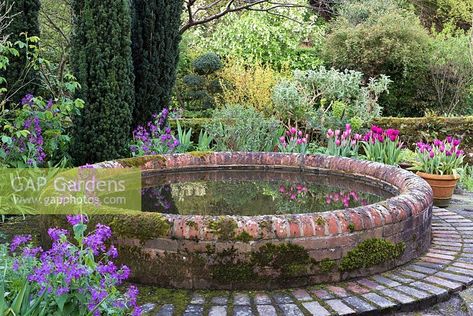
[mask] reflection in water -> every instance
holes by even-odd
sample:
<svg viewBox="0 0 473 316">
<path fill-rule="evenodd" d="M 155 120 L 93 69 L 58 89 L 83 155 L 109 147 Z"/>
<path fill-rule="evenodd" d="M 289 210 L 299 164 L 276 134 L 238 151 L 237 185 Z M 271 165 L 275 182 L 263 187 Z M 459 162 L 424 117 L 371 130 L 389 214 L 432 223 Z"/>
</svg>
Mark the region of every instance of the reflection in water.
<svg viewBox="0 0 473 316">
<path fill-rule="evenodd" d="M 360 205 L 364 206 L 368 205 L 368 200 L 366 199 L 360 199 L 360 194 L 355 191 L 351 191 L 349 192 L 333 192 L 327 195 L 326 196 L 326 202 L 328 205 L 333 204 L 331 205 L 338 203 L 342 205 L 346 208 L 351 207 L 355 207 Z"/>
<path fill-rule="evenodd" d="M 393 195 L 381 187 L 368 185 L 364 182 L 335 175 L 322 175 L 314 173 L 294 171 L 258 170 L 221 170 L 169 173 L 154 173 L 145 175 L 143 184 L 146 188 L 142 190 L 143 204 L 143 211 L 180 214 L 223 215 L 243 215 L 247 216 L 262 215 L 318 212 L 360 206 L 378 202 Z M 350 189 L 354 187 L 358 188 L 356 192 Z"/>
</svg>

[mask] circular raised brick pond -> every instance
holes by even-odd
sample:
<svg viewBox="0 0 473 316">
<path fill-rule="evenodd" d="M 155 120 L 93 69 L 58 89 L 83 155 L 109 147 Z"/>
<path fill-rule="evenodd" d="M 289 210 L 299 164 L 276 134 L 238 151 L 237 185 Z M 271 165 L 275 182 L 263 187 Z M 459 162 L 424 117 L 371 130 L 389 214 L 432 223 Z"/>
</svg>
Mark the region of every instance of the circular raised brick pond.
<svg viewBox="0 0 473 316">
<path fill-rule="evenodd" d="M 137 215 L 115 215 L 108 219 L 119 247 L 120 260 L 132 268 L 134 279 L 139 282 L 167 287 L 195 289 L 271 289 L 303 286 L 327 282 L 339 281 L 383 272 L 405 263 L 419 256 L 429 247 L 431 239 L 432 192 L 427 183 L 413 173 L 397 168 L 372 162 L 320 155 L 307 155 L 272 153 L 193 153 L 136 158 L 96 164 L 96 167 L 115 168 L 138 167 L 142 169 L 145 188 L 147 184 L 147 174 L 165 174 L 178 172 L 181 177 L 186 178 L 186 172 L 225 169 L 266 170 L 294 170 L 311 175 L 324 175 L 328 185 L 331 178 L 343 177 L 355 188 L 364 184 L 389 193 L 390 197 L 375 204 L 322 212 L 293 214 L 248 216 L 226 215 L 222 216 L 166 214 L 147 212 Z"/>
</svg>

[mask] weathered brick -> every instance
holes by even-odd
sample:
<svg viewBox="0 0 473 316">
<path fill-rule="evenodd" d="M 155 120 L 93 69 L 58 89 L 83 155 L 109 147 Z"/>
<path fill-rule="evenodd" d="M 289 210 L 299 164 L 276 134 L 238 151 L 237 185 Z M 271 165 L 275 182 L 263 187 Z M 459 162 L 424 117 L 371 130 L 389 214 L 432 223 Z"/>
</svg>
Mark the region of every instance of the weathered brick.
<svg viewBox="0 0 473 316">
<path fill-rule="evenodd" d="M 351 315 L 355 313 L 355 311 L 340 300 L 338 299 L 333 299 L 335 300 L 330 300 L 324 301 L 339 315 Z"/>
<path fill-rule="evenodd" d="M 382 308 L 389 308 L 397 305 L 393 302 L 375 293 L 368 293 L 362 295 L 364 298 L 372 302 Z"/>
<path fill-rule="evenodd" d="M 351 306 L 358 312 L 365 312 L 372 311 L 376 309 L 375 307 L 364 300 L 358 297 L 354 296 L 350 296 L 343 299 L 343 301 L 347 303 Z"/>
<path fill-rule="evenodd" d="M 318 302 L 313 301 L 311 302 L 306 302 L 302 303 L 302 305 L 311 315 L 316 316 L 330 316 L 330 314 L 325 308 L 321 306 Z"/>
<path fill-rule="evenodd" d="M 454 291 L 460 290 L 463 286 L 461 283 L 459 283 L 447 280 L 446 279 L 433 276 L 430 276 L 425 279 L 425 280 L 433 284 L 448 288 Z"/>
<path fill-rule="evenodd" d="M 398 301 L 403 304 L 406 304 L 411 303 L 415 301 L 415 299 L 411 297 L 400 292 L 396 291 L 392 289 L 383 289 L 385 290 L 381 290 L 381 293 L 386 296 L 390 298 Z"/>
</svg>

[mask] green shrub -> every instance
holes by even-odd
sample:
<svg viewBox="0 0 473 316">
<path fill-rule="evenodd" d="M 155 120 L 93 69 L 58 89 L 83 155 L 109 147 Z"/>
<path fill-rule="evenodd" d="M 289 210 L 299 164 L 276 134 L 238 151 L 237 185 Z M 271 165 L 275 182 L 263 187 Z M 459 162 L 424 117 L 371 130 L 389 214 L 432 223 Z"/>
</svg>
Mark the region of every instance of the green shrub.
<svg viewBox="0 0 473 316">
<path fill-rule="evenodd" d="M 210 110 L 214 108 L 216 95 L 223 91 L 218 74 L 218 71 L 224 66 L 219 56 L 214 53 L 207 53 L 195 59 L 192 63 L 192 68 L 193 72 L 187 74 L 180 80 L 178 82 L 175 93 L 180 103 L 181 107 L 188 111 L 198 111 L 203 115 L 204 110 Z"/>
<path fill-rule="evenodd" d="M 450 28 L 445 28 L 442 32 L 434 34 L 434 39 L 432 43 L 432 55 L 429 68 L 430 70 L 432 85 L 435 90 L 436 103 L 432 109 L 442 115 L 459 114 L 473 114 L 473 108 L 472 98 L 473 94 L 473 67 L 470 52 L 470 35 L 463 31 L 455 31 Z"/>
<path fill-rule="evenodd" d="M 355 71 L 340 71 L 321 67 L 317 70 L 301 71 L 295 71 L 293 81 L 285 80 L 280 82 L 273 91 L 273 100 L 278 117 L 293 125 L 302 124 L 320 130 L 325 131 L 331 128 L 342 128 L 349 122 L 355 131 L 361 128 L 363 124 L 380 115 L 381 109 L 378 103 L 379 96 L 388 89 L 390 81 L 387 77 L 382 75 L 379 79 L 370 78 L 367 84 L 364 84 L 363 73 Z"/>
<path fill-rule="evenodd" d="M 418 13 L 428 28 L 434 27 L 442 29 L 446 24 L 452 24 L 465 30 L 471 28 L 471 19 L 473 12 L 473 2 L 470 0 L 417 0 L 412 2 L 414 3 Z"/>
<path fill-rule="evenodd" d="M 223 67 L 222 61 L 218 55 L 212 52 L 203 55 L 197 58 L 192 64 L 193 67 L 196 73 L 200 75 L 208 75 L 213 73 L 219 70 Z"/>
<path fill-rule="evenodd" d="M 412 13 L 397 6 L 394 1 L 380 0 L 358 0 L 345 3 L 340 11 L 340 15 L 332 24 L 324 45 L 323 54 L 326 61 L 332 66 L 342 69 L 351 69 L 363 72 L 366 77 L 376 77 L 382 74 L 389 76 L 393 83 L 390 87 L 390 94 L 383 97 L 384 114 L 393 115 L 422 115 L 431 97 L 431 93 L 425 89 L 428 78 L 429 45 L 430 40 L 426 30 L 422 26 L 418 18 Z M 425 95 L 420 94 L 425 91 Z"/>
<path fill-rule="evenodd" d="M 195 38 L 192 48 L 200 52 L 211 50 L 224 57 L 235 58 L 243 62 L 248 66 L 258 63 L 271 66 L 276 69 L 288 68 L 293 69 L 310 69 L 320 65 L 319 50 L 324 27 L 317 22 L 317 16 L 309 10 L 301 9 L 275 8 L 271 12 L 275 14 L 267 14 L 266 12 L 248 11 L 228 15 L 220 19 L 217 24 L 210 26 L 206 29 L 198 28 L 188 33 L 187 37 Z M 296 0 L 303 5 L 308 3 L 304 0 Z"/>
<path fill-rule="evenodd" d="M 176 71 L 179 55 L 180 27 L 183 4 L 182 0 L 169 1 L 165 0 L 132 0 L 132 7 L 133 16 L 132 31 L 133 59 L 135 79 L 135 90 L 136 104 L 133 114 L 134 125 L 143 124 L 151 119 L 153 114 L 160 113 L 163 108 L 169 106 L 171 99 L 171 94 L 176 78 Z"/>
<path fill-rule="evenodd" d="M 125 155 L 126 146 L 130 135 L 131 116 L 134 104 L 133 75 L 130 34 L 130 13 L 128 0 L 99 1 L 87 0 L 74 0 L 73 5 L 75 16 L 74 35 L 71 61 L 78 80 L 82 87 L 79 95 L 86 103 L 81 115 L 74 118 L 75 125 L 73 151 L 76 165 L 114 159 Z"/>
<path fill-rule="evenodd" d="M 206 130 L 210 136 L 214 139 L 216 151 L 272 151 L 277 144 L 278 138 L 282 133 L 280 123 L 272 117 L 268 118 L 264 117 L 261 113 L 250 107 L 246 107 L 239 105 L 231 105 L 215 111 L 213 115 L 211 123 L 206 126 Z"/>
</svg>

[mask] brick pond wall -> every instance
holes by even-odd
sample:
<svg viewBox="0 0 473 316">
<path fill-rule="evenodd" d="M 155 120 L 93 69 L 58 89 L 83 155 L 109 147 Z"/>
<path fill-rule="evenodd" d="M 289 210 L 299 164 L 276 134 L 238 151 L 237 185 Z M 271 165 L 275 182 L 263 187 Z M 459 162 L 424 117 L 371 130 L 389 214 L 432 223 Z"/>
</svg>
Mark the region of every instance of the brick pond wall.
<svg viewBox="0 0 473 316">
<path fill-rule="evenodd" d="M 233 216 L 172 215 L 149 213 L 133 216 L 116 215 L 100 219 L 112 225 L 119 247 L 121 260 L 132 268 L 134 279 L 140 282 L 168 287 L 202 289 L 269 289 L 291 286 L 298 286 L 343 280 L 378 273 L 403 264 L 419 256 L 429 247 L 431 239 L 432 193 L 427 183 L 412 173 L 398 168 L 371 162 L 319 155 L 307 155 L 272 153 L 212 153 L 208 152 L 135 158 L 97 164 L 96 167 L 140 167 L 144 173 L 191 170 L 213 167 L 243 167 L 305 170 L 311 173 L 334 174 L 352 178 L 354 182 L 368 182 L 397 195 L 382 202 L 371 205 L 318 213 L 257 216 L 253 217 Z"/>
</svg>

